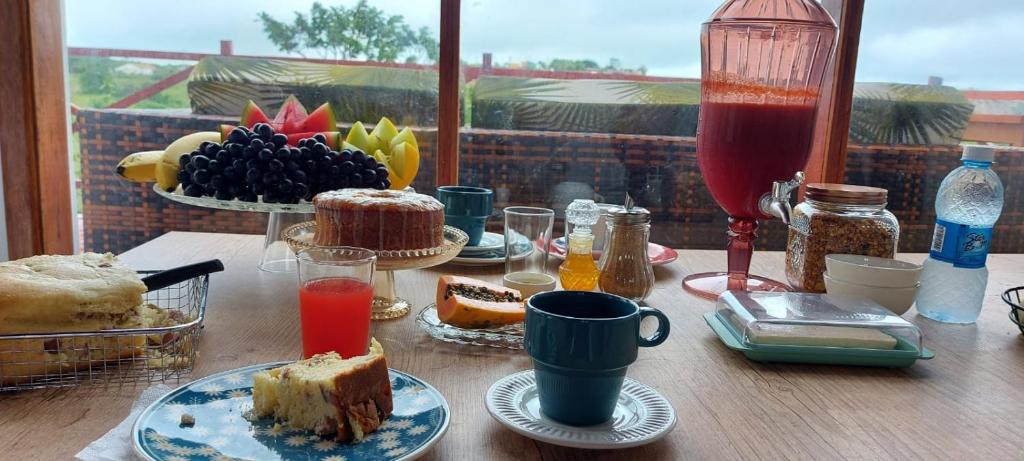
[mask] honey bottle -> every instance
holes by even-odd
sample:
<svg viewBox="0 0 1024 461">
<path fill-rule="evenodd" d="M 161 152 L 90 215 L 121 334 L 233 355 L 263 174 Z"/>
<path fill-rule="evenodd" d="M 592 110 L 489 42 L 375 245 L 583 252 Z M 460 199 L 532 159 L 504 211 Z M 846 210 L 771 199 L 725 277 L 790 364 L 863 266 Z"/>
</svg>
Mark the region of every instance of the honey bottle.
<svg viewBox="0 0 1024 461">
<path fill-rule="evenodd" d="M 571 233 L 567 237 L 567 252 L 565 260 L 559 268 L 560 281 L 563 289 L 568 290 L 590 291 L 596 287 L 600 272 L 593 256 L 594 237 L 591 228 L 598 221 L 600 210 L 593 200 L 583 200 L 577 199 L 572 202 L 566 210 L 566 218 L 573 226 Z"/>
</svg>

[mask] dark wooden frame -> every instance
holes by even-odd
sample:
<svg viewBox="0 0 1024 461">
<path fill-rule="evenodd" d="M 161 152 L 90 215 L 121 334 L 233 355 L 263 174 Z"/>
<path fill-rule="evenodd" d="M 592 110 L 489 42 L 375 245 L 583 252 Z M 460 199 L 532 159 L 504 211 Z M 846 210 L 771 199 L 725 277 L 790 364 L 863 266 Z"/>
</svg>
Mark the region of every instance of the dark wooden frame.
<svg viewBox="0 0 1024 461">
<path fill-rule="evenodd" d="M 3 163 L 3 178 L 8 252 L 11 259 L 42 253 L 66 255 L 74 251 L 68 129 L 69 123 L 69 107 L 65 98 L 63 25 L 60 0 L 7 0 L 0 3 L 0 17 L 6 18 L 4 40 L 0 40 L 0 62 L 5 62 L 5 71 L 0 74 L 0 96 L 4 109 L 0 114 L 0 158 Z"/>
<path fill-rule="evenodd" d="M 839 27 L 839 31 L 836 50 L 825 77 L 824 92 L 819 108 L 818 123 L 813 151 L 806 169 L 807 182 L 843 183 L 846 163 L 849 126 L 852 109 L 853 91 L 864 4 L 864 0 L 822 0 L 822 4 L 834 17 Z"/>
<path fill-rule="evenodd" d="M 5 40 L 0 41 L 0 62 L 8 63 L 7 71 L 0 73 L 0 99 L 6 109 L 0 112 L 0 161 L 2 165 L 9 256 L 13 258 L 42 253 L 69 253 L 73 251 L 72 206 L 68 154 L 68 102 L 65 97 L 64 48 L 60 0 L 9 0 L 0 3 L 0 17 L 8 18 Z M 820 126 L 815 149 L 808 167 L 808 176 L 811 181 L 843 182 L 847 137 L 864 0 L 822 0 L 823 5 L 836 17 L 840 30 L 836 57 L 827 78 L 825 95 L 819 117 Z M 460 0 L 441 0 L 437 161 L 437 185 L 458 184 L 459 151 L 458 140 L 459 118 L 459 46 Z"/>
<path fill-rule="evenodd" d="M 436 172 L 438 186 L 458 184 L 459 156 L 459 122 L 460 118 L 459 97 L 459 86 L 460 62 L 459 58 L 460 34 L 460 0 L 442 0 L 440 15 L 439 91 Z"/>
</svg>

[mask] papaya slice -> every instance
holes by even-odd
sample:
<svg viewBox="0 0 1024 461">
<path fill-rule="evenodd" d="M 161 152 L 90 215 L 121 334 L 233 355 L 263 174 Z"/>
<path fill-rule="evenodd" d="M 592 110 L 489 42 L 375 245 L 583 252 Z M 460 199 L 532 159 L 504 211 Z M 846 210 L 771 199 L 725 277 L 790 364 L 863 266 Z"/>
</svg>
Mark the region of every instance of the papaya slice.
<svg viewBox="0 0 1024 461">
<path fill-rule="evenodd" d="M 525 317 L 523 298 L 519 291 L 468 277 L 446 275 L 439 278 L 437 290 L 436 304 L 439 320 L 457 327 L 474 329 L 481 328 L 490 328 L 522 322 Z"/>
</svg>

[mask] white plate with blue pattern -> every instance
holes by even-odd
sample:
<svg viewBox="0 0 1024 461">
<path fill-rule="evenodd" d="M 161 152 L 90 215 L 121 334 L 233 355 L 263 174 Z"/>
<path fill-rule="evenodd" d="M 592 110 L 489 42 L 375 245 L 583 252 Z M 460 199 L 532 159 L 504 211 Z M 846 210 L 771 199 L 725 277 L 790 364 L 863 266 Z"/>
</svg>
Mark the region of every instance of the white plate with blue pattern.
<svg viewBox="0 0 1024 461">
<path fill-rule="evenodd" d="M 134 425 L 132 434 L 135 451 L 143 459 L 158 461 L 207 461 L 216 459 L 357 461 L 380 460 L 409 460 L 419 457 L 443 437 L 450 423 L 451 414 L 446 400 L 436 389 L 416 377 L 394 370 L 389 370 L 393 394 L 393 412 L 379 429 L 357 444 L 336 443 L 331 436 L 319 436 L 309 431 L 292 429 L 276 425 L 271 417 L 250 422 L 243 415 L 252 408 L 252 375 L 260 371 L 281 366 L 289 362 L 280 362 L 245 367 L 205 377 L 174 390 L 145 409 Z M 180 425 L 181 415 L 187 413 L 196 419 L 192 427 Z"/>
<path fill-rule="evenodd" d="M 534 370 L 525 370 L 502 378 L 491 386 L 485 396 L 485 406 L 494 419 L 512 431 L 536 440 L 562 446 L 589 449 L 619 449 L 644 445 L 658 440 L 671 432 L 677 422 L 675 410 L 665 397 L 650 387 L 629 378 L 625 378 L 613 415 L 609 421 L 591 426 L 569 426 L 550 419 L 541 412 Z"/>
</svg>

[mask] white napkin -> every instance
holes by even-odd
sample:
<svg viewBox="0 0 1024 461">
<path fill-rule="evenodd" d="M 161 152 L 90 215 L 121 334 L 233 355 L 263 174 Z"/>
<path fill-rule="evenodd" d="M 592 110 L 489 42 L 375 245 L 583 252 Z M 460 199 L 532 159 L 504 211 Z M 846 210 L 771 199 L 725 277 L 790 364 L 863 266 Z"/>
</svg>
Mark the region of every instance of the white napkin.
<svg viewBox="0 0 1024 461">
<path fill-rule="evenodd" d="M 152 403 L 168 393 L 174 389 L 164 384 L 157 384 L 144 390 L 134 403 L 130 412 L 126 419 L 95 441 L 76 454 L 76 458 L 83 461 L 119 461 L 137 459 L 134 453 L 131 430 L 140 413 Z"/>
</svg>

